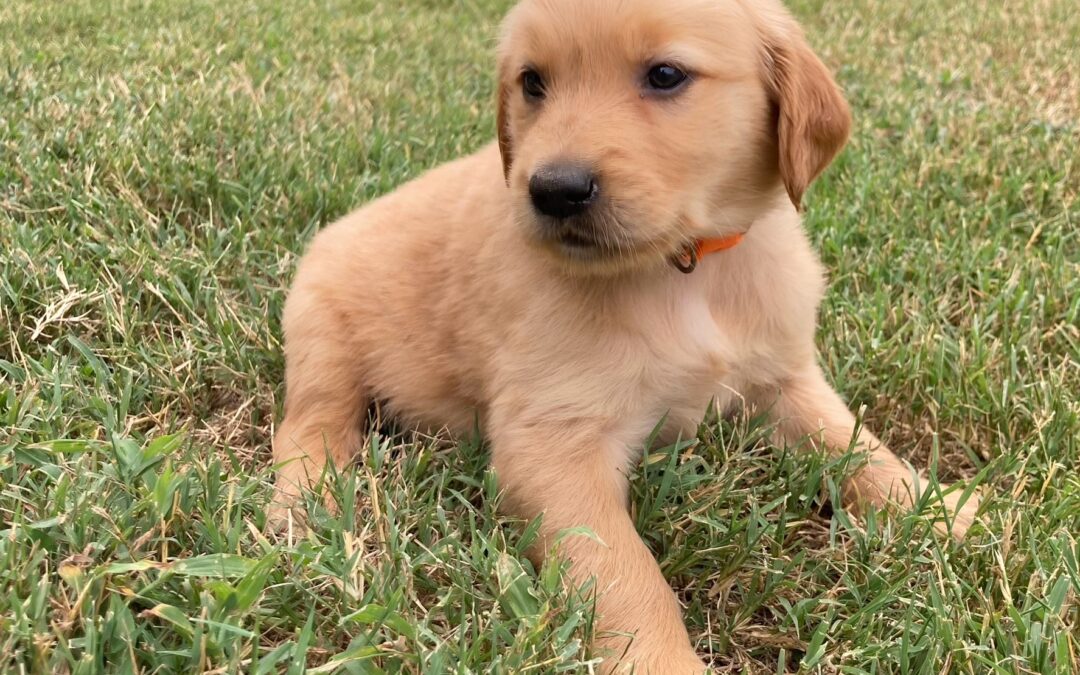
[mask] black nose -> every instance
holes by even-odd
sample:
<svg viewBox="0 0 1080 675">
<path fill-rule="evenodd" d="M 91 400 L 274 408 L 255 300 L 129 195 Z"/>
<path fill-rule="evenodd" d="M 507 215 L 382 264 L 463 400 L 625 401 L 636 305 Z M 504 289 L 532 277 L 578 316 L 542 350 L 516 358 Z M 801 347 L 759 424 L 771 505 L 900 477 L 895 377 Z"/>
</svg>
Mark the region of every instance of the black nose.
<svg viewBox="0 0 1080 675">
<path fill-rule="evenodd" d="M 531 178 L 529 184 L 530 195 L 536 210 L 545 215 L 557 218 L 567 218 L 584 213 L 600 194 L 595 175 L 587 169 L 571 164 L 553 164 L 537 170 Z"/>
</svg>

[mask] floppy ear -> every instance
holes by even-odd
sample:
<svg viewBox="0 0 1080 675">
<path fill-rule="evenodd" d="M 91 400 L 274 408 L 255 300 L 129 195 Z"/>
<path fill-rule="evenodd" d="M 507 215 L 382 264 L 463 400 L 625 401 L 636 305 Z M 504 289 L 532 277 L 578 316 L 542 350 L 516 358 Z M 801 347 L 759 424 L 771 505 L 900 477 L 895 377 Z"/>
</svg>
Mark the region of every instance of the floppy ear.
<svg viewBox="0 0 1080 675">
<path fill-rule="evenodd" d="M 789 18 L 784 28 L 766 41 L 767 78 L 777 110 L 777 131 L 780 174 L 790 199 L 800 209 L 802 197 L 809 186 L 829 164 L 845 144 L 850 132 L 851 118 L 849 107 L 833 77 L 805 40 L 801 29 Z"/>
<path fill-rule="evenodd" d="M 513 155 L 509 124 L 509 107 L 510 86 L 504 74 L 500 69 L 497 99 L 497 125 L 498 143 L 502 161 L 504 177 L 509 184 L 509 174 L 513 159 Z"/>
</svg>

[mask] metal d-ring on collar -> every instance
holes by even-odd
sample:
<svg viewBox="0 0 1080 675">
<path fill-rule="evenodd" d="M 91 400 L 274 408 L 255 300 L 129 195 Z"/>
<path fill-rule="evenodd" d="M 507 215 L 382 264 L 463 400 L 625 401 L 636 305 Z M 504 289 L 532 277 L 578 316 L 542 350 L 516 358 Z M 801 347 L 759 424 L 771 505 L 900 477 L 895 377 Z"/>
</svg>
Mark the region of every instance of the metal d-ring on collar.
<svg viewBox="0 0 1080 675">
<path fill-rule="evenodd" d="M 671 257 L 670 261 L 675 268 L 682 273 L 688 275 L 694 272 L 699 262 L 699 258 L 696 244 L 690 243 L 684 246 L 679 252 Z"/>
</svg>

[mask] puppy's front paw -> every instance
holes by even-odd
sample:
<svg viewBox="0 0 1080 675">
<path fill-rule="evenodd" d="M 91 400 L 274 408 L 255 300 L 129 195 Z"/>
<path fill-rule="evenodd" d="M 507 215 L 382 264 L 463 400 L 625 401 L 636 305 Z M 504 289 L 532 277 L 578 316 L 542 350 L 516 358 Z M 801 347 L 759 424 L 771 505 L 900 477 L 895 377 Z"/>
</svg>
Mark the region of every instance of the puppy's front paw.
<svg viewBox="0 0 1080 675">
<path fill-rule="evenodd" d="M 267 532 L 280 533 L 286 532 L 291 528 L 295 528 L 301 521 L 298 508 L 275 504 L 271 504 L 266 511 L 265 529 Z"/>
<path fill-rule="evenodd" d="M 271 503 L 267 506 L 266 513 L 265 529 L 268 533 L 283 534 L 291 532 L 303 531 L 306 526 L 305 514 L 302 500 L 296 490 L 284 489 L 279 485 L 275 490 Z"/>
<path fill-rule="evenodd" d="M 949 534 L 961 541 L 966 535 L 970 527 L 975 523 L 980 502 L 977 491 L 970 495 L 962 506 L 958 505 L 965 490 L 942 485 L 942 491 L 953 490 L 944 496 L 942 500 L 946 514 L 946 518 L 936 520 L 935 527 L 941 534 Z"/>
<path fill-rule="evenodd" d="M 627 658 L 609 666 L 607 660 L 601 669 L 601 673 L 624 675 L 700 675 L 709 672 L 705 663 L 691 650 L 687 648 L 673 648 L 669 652 L 644 654 L 640 653 L 628 655 Z"/>
<path fill-rule="evenodd" d="M 654 672 L 661 673 L 676 673 L 680 675 L 700 675 L 709 672 L 705 662 L 698 657 L 694 652 L 689 652 L 680 658 L 668 659 L 665 662 L 660 664 L 660 668 Z"/>
</svg>

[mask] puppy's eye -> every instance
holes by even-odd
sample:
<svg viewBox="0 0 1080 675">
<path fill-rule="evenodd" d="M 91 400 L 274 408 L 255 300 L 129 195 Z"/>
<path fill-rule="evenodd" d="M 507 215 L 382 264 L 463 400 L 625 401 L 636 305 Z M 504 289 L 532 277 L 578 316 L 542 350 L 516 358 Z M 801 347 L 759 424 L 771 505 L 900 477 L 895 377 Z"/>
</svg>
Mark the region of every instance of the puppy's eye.
<svg viewBox="0 0 1080 675">
<path fill-rule="evenodd" d="M 659 64 L 651 68 L 648 73 L 646 79 L 647 86 L 651 89 L 661 92 L 671 92 L 681 87 L 684 83 L 688 81 L 689 77 L 684 71 L 677 67 L 669 64 Z"/>
<path fill-rule="evenodd" d="M 529 69 L 524 71 L 522 75 L 522 85 L 524 94 L 527 99 L 534 100 L 539 100 L 545 98 L 545 85 L 542 76 L 534 70 Z"/>
</svg>

